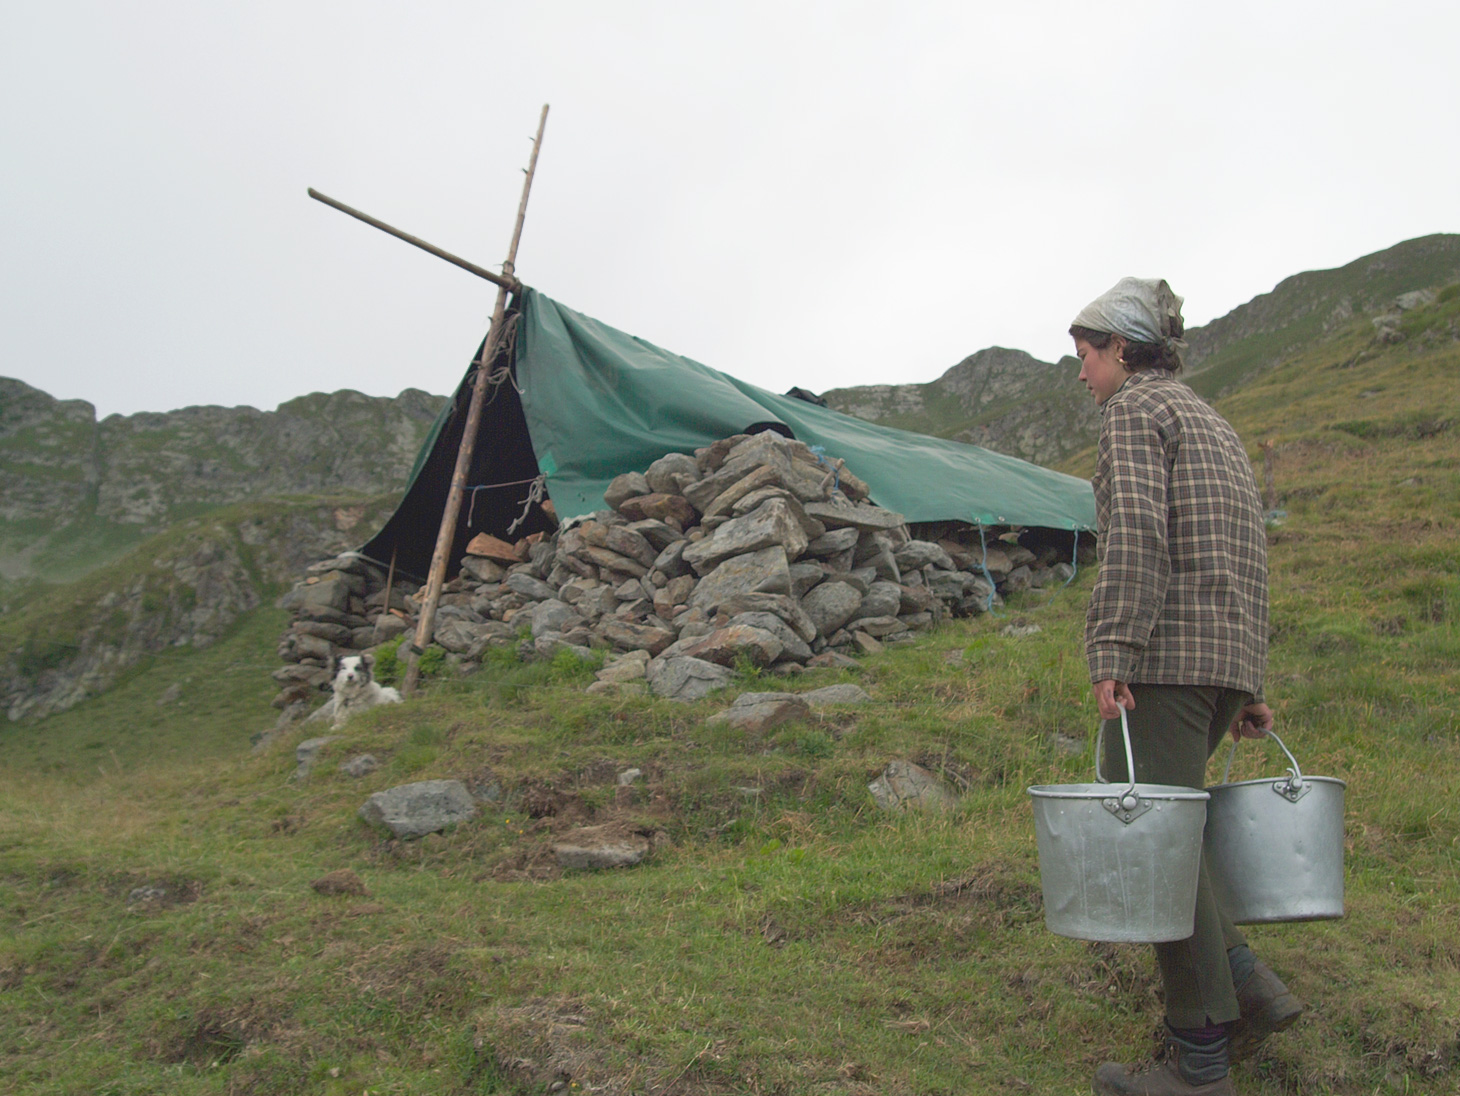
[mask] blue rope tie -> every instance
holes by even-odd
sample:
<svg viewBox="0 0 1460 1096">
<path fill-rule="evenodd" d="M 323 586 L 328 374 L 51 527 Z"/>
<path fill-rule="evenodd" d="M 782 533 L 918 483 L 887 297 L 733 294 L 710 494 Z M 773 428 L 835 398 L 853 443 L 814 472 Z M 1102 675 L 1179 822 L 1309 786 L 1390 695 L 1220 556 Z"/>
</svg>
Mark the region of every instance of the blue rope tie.
<svg viewBox="0 0 1460 1096">
<path fill-rule="evenodd" d="M 982 556 L 979 565 L 985 579 L 989 583 L 990 591 L 985 609 L 988 614 L 996 618 L 1002 618 L 1003 614 L 993 612 L 993 605 L 996 594 L 996 584 L 987 568 L 987 547 L 985 529 L 983 524 L 979 521 L 978 526 L 980 537 Z"/>
<path fill-rule="evenodd" d="M 831 468 L 833 475 L 833 480 L 832 491 L 839 490 L 839 479 L 840 467 L 829 463 L 825 458 L 825 447 L 820 445 L 807 446 L 811 453 L 816 457 L 819 464 Z"/>
</svg>

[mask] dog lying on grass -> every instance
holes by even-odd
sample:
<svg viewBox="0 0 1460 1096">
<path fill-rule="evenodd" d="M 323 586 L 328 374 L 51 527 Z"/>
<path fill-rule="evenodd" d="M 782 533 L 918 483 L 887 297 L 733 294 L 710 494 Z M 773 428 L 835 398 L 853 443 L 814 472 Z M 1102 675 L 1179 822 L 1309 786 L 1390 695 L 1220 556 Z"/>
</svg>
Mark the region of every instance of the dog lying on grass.
<svg viewBox="0 0 1460 1096">
<path fill-rule="evenodd" d="M 328 702 L 309 716 L 308 721 L 331 719 L 333 729 L 338 729 L 353 715 L 383 704 L 400 703 L 402 699 L 396 688 L 378 685 L 373 676 L 374 656 L 368 653 L 360 656 L 348 656 L 340 659 L 332 685 L 333 694 Z"/>
</svg>

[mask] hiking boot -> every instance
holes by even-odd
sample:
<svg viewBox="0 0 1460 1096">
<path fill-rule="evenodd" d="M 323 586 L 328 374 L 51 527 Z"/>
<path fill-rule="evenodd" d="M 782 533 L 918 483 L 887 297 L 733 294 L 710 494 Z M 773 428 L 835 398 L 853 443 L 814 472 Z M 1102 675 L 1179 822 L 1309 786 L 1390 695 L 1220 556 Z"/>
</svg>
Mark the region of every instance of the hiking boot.
<svg viewBox="0 0 1460 1096">
<path fill-rule="evenodd" d="M 1228 1068 L 1228 1038 L 1224 1036 L 1209 1045 L 1198 1045 L 1168 1030 L 1161 1049 L 1153 1061 L 1138 1065 L 1107 1063 L 1097 1069 L 1091 1090 L 1098 1096 L 1235 1096 Z"/>
<path fill-rule="evenodd" d="M 1257 960 L 1250 975 L 1236 991 L 1241 1016 L 1229 1029 L 1229 1057 L 1231 1061 L 1240 1061 L 1255 1055 L 1268 1037 L 1289 1027 L 1301 1016 L 1304 1006 L 1268 966 Z"/>
</svg>

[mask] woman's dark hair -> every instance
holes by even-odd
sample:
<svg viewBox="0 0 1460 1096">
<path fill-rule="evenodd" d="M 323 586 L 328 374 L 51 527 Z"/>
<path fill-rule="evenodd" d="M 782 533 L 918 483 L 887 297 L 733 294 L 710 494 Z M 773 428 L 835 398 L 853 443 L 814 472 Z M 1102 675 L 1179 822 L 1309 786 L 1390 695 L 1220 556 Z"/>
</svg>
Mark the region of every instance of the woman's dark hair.
<svg viewBox="0 0 1460 1096">
<path fill-rule="evenodd" d="M 1132 372 L 1159 369 L 1179 372 L 1183 364 L 1179 352 L 1157 344 L 1127 340 L 1123 358 L 1124 365 Z M 1097 331 L 1074 324 L 1069 330 L 1071 337 L 1085 341 L 1098 351 L 1107 348 L 1114 336 L 1110 333 Z"/>
</svg>

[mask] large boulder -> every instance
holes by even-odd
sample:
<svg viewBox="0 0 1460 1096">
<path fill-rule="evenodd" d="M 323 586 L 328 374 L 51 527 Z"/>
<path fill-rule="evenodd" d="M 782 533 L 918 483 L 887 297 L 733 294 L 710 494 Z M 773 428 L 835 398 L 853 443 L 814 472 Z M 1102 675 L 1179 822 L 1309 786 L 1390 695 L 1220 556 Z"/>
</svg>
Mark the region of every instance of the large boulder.
<svg viewBox="0 0 1460 1096">
<path fill-rule="evenodd" d="M 732 596 L 743 593 L 766 592 L 788 594 L 790 589 L 789 565 L 785 549 L 779 544 L 756 551 L 726 559 L 700 581 L 690 598 L 689 605 L 697 607 L 720 604 Z"/>
<path fill-rule="evenodd" d="M 731 623 L 682 647 L 680 653 L 684 656 L 707 661 L 729 667 L 742 657 L 758 667 L 769 666 L 780 658 L 785 646 L 774 633 L 749 625 Z"/>
<path fill-rule="evenodd" d="M 761 733 L 784 723 L 809 716 L 811 709 L 804 699 L 792 693 L 745 693 L 736 698 L 731 707 L 711 717 L 707 722 L 715 724 L 726 724 L 738 730 L 753 734 Z"/>
<path fill-rule="evenodd" d="M 890 811 L 907 810 L 936 811 L 947 810 L 956 805 L 956 798 L 934 773 L 909 761 L 895 760 L 887 765 L 883 773 L 868 786 L 878 807 Z"/>
<path fill-rule="evenodd" d="M 797 557 L 806 549 L 808 539 L 805 529 L 792 510 L 789 502 L 782 498 L 770 498 L 745 516 L 730 519 L 715 529 L 714 534 L 685 549 L 683 558 L 702 575 L 714 568 L 722 560 L 776 546 L 783 548 L 788 561 Z"/>
<path fill-rule="evenodd" d="M 398 839 L 415 839 L 471 819 L 477 814 L 477 807 L 464 783 L 457 780 L 429 780 L 394 787 L 371 795 L 358 811 L 361 818 L 372 824 L 386 826 Z"/>
<path fill-rule="evenodd" d="M 725 667 L 697 658 L 680 656 L 655 659 L 648 664 L 647 677 L 650 688 L 654 694 L 665 698 L 686 701 L 700 700 L 713 691 L 729 684 L 734 678 L 734 673 Z"/>
</svg>

